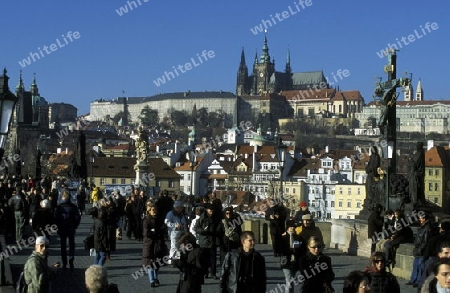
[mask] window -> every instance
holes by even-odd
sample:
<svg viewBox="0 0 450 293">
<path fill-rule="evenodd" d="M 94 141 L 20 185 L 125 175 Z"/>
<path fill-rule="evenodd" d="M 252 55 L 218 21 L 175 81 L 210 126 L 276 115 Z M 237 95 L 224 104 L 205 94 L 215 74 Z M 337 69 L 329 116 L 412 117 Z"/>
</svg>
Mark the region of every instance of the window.
<svg viewBox="0 0 450 293">
<path fill-rule="evenodd" d="M 347 202 L 347 207 L 350 208 L 351 208 L 351 201 Z"/>
<path fill-rule="evenodd" d="M 289 188 L 287 186 L 285 189 L 285 193 L 289 193 Z"/>
<path fill-rule="evenodd" d="M 436 183 L 435 182 L 434 191 L 439 191 L 439 185 L 440 184 Z"/>
<path fill-rule="evenodd" d="M 439 171 L 437 168 L 435 171 L 435 176 L 439 176 Z"/>
<path fill-rule="evenodd" d="M 339 202 L 339 207 L 342 208 L 343 207 L 343 203 L 341 202 Z"/>
<path fill-rule="evenodd" d="M 434 199 L 434 203 L 437 204 L 438 204 L 438 197 L 435 197 Z"/>
<path fill-rule="evenodd" d="M 190 181 L 191 179 L 191 174 L 187 174 L 187 180 Z"/>
<path fill-rule="evenodd" d="M 361 189 L 359 186 L 357 189 L 357 195 L 361 195 Z"/>
<path fill-rule="evenodd" d="M 121 180 L 121 184 L 126 184 L 126 179 L 122 178 Z"/>
<path fill-rule="evenodd" d="M 325 207 L 328 207 L 328 201 L 325 201 Z"/>
<path fill-rule="evenodd" d="M 428 172 L 430 177 L 431 176 L 433 175 L 433 170 L 431 169 L 430 168 Z"/>
<path fill-rule="evenodd" d="M 327 219 L 331 219 L 331 213 L 327 213 Z"/>
<path fill-rule="evenodd" d="M 361 203 L 359 202 L 357 202 L 357 208 L 361 208 Z"/>
<path fill-rule="evenodd" d="M 106 178 L 100 178 L 100 185 L 105 185 L 106 183 Z"/>
<path fill-rule="evenodd" d="M 117 184 L 117 179 L 116 178 L 112 178 L 111 183 L 113 184 Z"/>
<path fill-rule="evenodd" d="M 342 195 L 343 193 L 343 187 L 339 187 L 339 194 Z"/>
<path fill-rule="evenodd" d="M 348 193 L 347 191 L 348 195 L 351 195 L 352 194 L 351 190 L 352 192 L 351 187 L 348 187 Z"/>
<path fill-rule="evenodd" d="M 308 108 L 308 116 L 313 117 L 315 114 L 314 108 Z"/>
<path fill-rule="evenodd" d="M 174 181 L 173 180 L 169 180 L 168 187 L 173 188 L 175 187 Z"/>
<path fill-rule="evenodd" d="M 295 194 L 296 190 L 294 187 L 292 193 Z"/>
<path fill-rule="evenodd" d="M 333 201 L 331 201 L 331 207 L 335 207 L 335 202 Z"/>
<path fill-rule="evenodd" d="M 433 190 L 433 183 L 429 183 L 429 187 L 428 190 L 431 191 Z"/>
</svg>

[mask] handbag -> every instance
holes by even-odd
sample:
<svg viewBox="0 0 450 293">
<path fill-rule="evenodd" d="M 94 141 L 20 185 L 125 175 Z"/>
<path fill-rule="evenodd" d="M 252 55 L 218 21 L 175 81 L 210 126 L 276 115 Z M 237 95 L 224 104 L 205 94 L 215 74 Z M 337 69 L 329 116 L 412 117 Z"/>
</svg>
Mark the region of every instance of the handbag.
<svg viewBox="0 0 450 293">
<path fill-rule="evenodd" d="M 84 239 L 83 243 L 84 241 L 84 249 L 88 251 L 92 248 L 94 248 L 94 236 L 93 234 L 88 236 Z"/>
</svg>

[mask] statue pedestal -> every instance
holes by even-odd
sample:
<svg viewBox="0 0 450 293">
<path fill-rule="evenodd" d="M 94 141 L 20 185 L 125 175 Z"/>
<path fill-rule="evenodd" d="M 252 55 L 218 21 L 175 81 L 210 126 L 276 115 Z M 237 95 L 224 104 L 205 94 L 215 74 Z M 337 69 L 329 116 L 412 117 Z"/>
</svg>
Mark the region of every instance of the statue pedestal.
<svg viewBox="0 0 450 293">
<path fill-rule="evenodd" d="M 358 220 L 360 219 L 353 220 L 333 219 L 331 229 L 331 236 L 330 247 L 342 250 L 345 253 L 352 255 L 356 255 L 360 256 L 369 257 L 370 255 L 372 240 L 368 238 L 368 225 L 367 220 Z"/>
<path fill-rule="evenodd" d="M 135 185 L 138 186 L 148 187 L 150 182 L 151 176 L 152 175 L 148 173 L 149 167 L 148 163 L 143 161 L 139 161 L 134 167 L 134 169 L 136 173 Z"/>
</svg>

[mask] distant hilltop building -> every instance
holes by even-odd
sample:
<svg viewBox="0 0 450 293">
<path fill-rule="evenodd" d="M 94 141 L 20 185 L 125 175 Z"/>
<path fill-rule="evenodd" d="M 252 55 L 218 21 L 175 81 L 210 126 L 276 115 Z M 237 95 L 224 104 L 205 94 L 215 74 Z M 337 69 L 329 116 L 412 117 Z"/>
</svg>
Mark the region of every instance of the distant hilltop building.
<svg viewBox="0 0 450 293">
<path fill-rule="evenodd" d="M 288 50 L 284 72 L 279 72 L 275 70 L 275 60 L 270 57 L 267 41 L 267 37 L 265 35 L 262 53 L 259 59 L 256 53 L 253 65 L 253 69 L 250 75 L 249 74 L 245 59 L 244 49 L 242 49 L 241 58 L 237 75 L 236 93 L 238 96 L 245 95 L 259 95 L 267 93 L 279 93 L 280 91 L 297 90 L 306 90 L 324 83 L 326 86 L 320 88 L 330 88 L 326 79 L 322 71 L 302 72 L 292 72 L 290 62 L 290 53 Z"/>
</svg>

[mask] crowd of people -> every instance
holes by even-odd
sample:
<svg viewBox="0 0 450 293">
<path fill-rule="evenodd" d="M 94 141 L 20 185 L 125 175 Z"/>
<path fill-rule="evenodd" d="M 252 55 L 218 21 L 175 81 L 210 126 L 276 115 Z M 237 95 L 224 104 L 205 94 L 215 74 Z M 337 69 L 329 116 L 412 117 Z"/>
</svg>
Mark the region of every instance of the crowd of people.
<svg viewBox="0 0 450 293">
<path fill-rule="evenodd" d="M 133 189 L 130 196 L 124 196 L 117 190 L 110 195 L 103 194 L 100 188 L 93 185 L 88 189 L 82 184 L 76 192 L 76 203 L 72 203 L 73 197 L 64 184 L 58 185 L 51 181 L 44 184 L 29 185 L 24 182 L 15 185 L 0 183 L 2 205 L 1 216 L 11 218 L 16 225 L 2 225 L 3 230 L 18 242 L 25 239 L 24 227 L 29 223 L 36 236 L 35 249 L 25 265 L 24 276 L 29 286 L 29 292 L 45 292 L 58 269 L 74 268 L 75 258 L 75 234 L 83 214 L 89 214 L 93 220 L 91 232 L 94 237 L 93 265 L 86 270 L 86 288 L 92 292 L 99 292 L 96 288 L 102 287 L 103 292 L 118 292 L 117 286 L 108 284 L 104 265 L 116 249 L 116 242 L 124 237 L 142 242 L 142 264 L 147 270 L 151 287 L 160 287 L 159 271 L 162 266 L 169 265 L 180 270 L 180 277 L 177 292 L 183 293 L 200 292 L 205 279 L 216 280 L 221 293 L 266 292 L 266 274 L 265 259 L 255 248 L 256 239 L 252 231 L 243 231 L 243 218 L 230 206 L 223 206 L 221 200 L 212 192 L 206 196 L 181 200 L 165 191 L 157 198 L 147 196 L 143 190 Z M 430 214 L 418 212 L 419 227 L 414 239 L 410 225 L 412 221 L 399 210 L 386 212 L 386 221 L 381 217 L 381 207 L 375 207 L 369 218 L 369 238 L 374 239 L 368 267 L 350 273 L 344 281 L 344 292 L 400 292 L 399 282 L 389 269 L 395 262 L 395 249 L 402 243 L 413 243 L 414 264 L 408 285 L 418 288 L 418 292 L 445 292 L 444 288 L 450 288 L 450 221 L 442 221 L 439 225 L 439 233 L 433 233 Z M 335 277 L 331 258 L 324 253 L 325 244 L 323 236 L 305 202 L 301 202 L 298 210 L 293 217 L 289 217 L 290 212 L 280 203 L 268 198 L 268 205 L 264 212 L 272 242 L 273 257 L 277 259 L 285 278 L 282 288 L 285 292 L 334 292 L 333 283 Z M 61 262 L 48 267 L 46 254 L 50 238 L 59 237 Z M 92 202 L 92 208 L 86 213 L 85 202 Z"/>
</svg>

